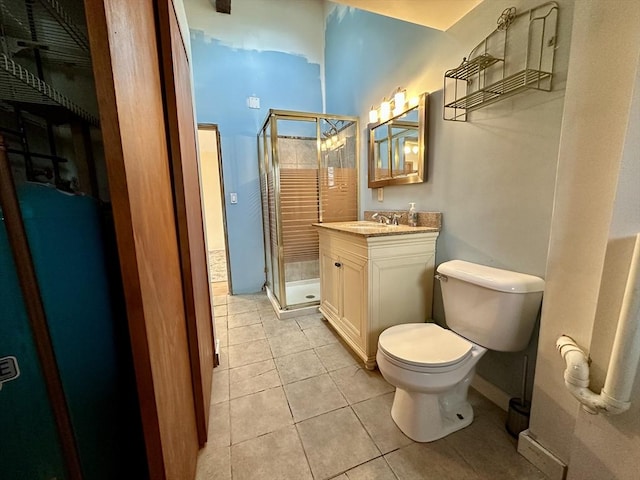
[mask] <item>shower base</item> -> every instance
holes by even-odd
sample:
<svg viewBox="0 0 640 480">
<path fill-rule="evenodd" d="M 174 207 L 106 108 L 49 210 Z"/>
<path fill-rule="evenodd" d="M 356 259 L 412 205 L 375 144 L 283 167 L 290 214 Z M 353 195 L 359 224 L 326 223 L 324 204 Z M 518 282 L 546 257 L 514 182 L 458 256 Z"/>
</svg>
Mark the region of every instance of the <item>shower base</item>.
<svg viewBox="0 0 640 480">
<path fill-rule="evenodd" d="M 298 281 L 286 282 L 286 296 L 289 306 L 284 309 L 281 308 L 278 301 L 273 294 L 268 286 L 267 288 L 267 295 L 275 312 L 279 319 L 285 319 L 306 314 L 317 313 L 320 300 L 320 280 L 318 278 Z"/>
</svg>

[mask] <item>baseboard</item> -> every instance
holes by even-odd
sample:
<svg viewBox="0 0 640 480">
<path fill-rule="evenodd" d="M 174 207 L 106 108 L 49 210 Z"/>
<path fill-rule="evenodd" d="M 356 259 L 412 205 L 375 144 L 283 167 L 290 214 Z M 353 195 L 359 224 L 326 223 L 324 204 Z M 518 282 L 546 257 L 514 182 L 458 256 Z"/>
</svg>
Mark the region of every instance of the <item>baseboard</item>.
<svg viewBox="0 0 640 480">
<path fill-rule="evenodd" d="M 318 305 L 312 305 L 296 309 L 288 310 L 283 310 L 279 308 L 278 302 L 271 292 L 269 288 L 266 289 L 267 296 L 278 319 L 283 320 L 292 318 L 300 316 L 313 314 L 318 312 Z"/>
<path fill-rule="evenodd" d="M 567 467 L 559 458 L 554 455 L 535 440 L 527 429 L 519 434 L 517 450 L 519 454 L 526 458 L 530 462 L 540 470 L 551 480 L 564 480 L 566 477 Z"/>
<path fill-rule="evenodd" d="M 509 410 L 509 402 L 510 398 L 508 394 L 503 391 L 480 376 L 475 374 L 470 385 L 481 394 L 493 403 L 506 412 Z"/>
</svg>

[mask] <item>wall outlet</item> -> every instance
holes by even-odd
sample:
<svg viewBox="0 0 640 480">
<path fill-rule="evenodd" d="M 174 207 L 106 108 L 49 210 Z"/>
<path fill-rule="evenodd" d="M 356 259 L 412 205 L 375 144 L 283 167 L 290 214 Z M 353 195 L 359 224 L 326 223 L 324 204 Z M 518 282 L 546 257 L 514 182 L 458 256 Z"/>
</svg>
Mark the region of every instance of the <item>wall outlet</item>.
<svg viewBox="0 0 640 480">
<path fill-rule="evenodd" d="M 260 98 L 255 96 L 251 96 L 247 98 L 247 104 L 250 109 L 260 109 Z"/>
<path fill-rule="evenodd" d="M 238 198 L 237 193 L 233 192 L 234 193 L 230 193 L 230 203 L 233 204 L 237 204 L 238 202 Z"/>
</svg>

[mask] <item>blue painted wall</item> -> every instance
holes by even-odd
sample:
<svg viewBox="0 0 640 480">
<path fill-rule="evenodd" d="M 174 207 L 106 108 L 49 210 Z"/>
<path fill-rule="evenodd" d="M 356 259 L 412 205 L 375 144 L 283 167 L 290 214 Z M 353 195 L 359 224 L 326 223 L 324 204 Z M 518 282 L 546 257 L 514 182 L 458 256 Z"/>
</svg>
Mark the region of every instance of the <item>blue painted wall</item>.
<svg viewBox="0 0 640 480">
<path fill-rule="evenodd" d="M 407 87 L 407 81 L 417 75 L 424 66 L 424 60 L 436 38 L 443 34 L 432 29 L 353 8 L 337 7 L 327 17 L 325 33 L 325 63 L 326 101 L 327 111 L 349 115 L 359 115 L 373 104 L 379 104 L 381 100 L 399 86 Z M 362 126 L 366 127 L 368 119 L 363 118 Z"/>
<path fill-rule="evenodd" d="M 230 47 L 198 30 L 191 30 L 192 57 L 197 123 L 214 123 L 218 125 L 221 136 L 221 141 L 229 250 L 233 294 L 260 292 L 265 280 L 264 269 L 264 258 L 257 151 L 257 135 L 270 109 L 278 109 L 313 112 L 322 112 L 322 90 L 320 64 L 310 62 L 303 56 L 283 52 L 248 50 Z M 248 109 L 247 98 L 253 95 L 260 98 L 260 109 Z M 228 197 L 231 192 L 238 193 L 238 204 L 231 204 Z"/>
</svg>

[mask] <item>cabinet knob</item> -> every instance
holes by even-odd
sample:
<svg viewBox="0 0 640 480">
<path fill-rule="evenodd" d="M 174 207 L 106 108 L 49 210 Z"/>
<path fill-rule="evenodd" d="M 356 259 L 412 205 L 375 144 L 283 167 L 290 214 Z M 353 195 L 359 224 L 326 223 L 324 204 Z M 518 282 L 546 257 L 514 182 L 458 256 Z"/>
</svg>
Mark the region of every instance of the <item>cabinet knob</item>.
<svg viewBox="0 0 640 480">
<path fill-rule="evenodd" d="M 334 264 L 336 267 L 340 267 L 343 265 L 339 262 L 335 262 Z"/>
</svg>

